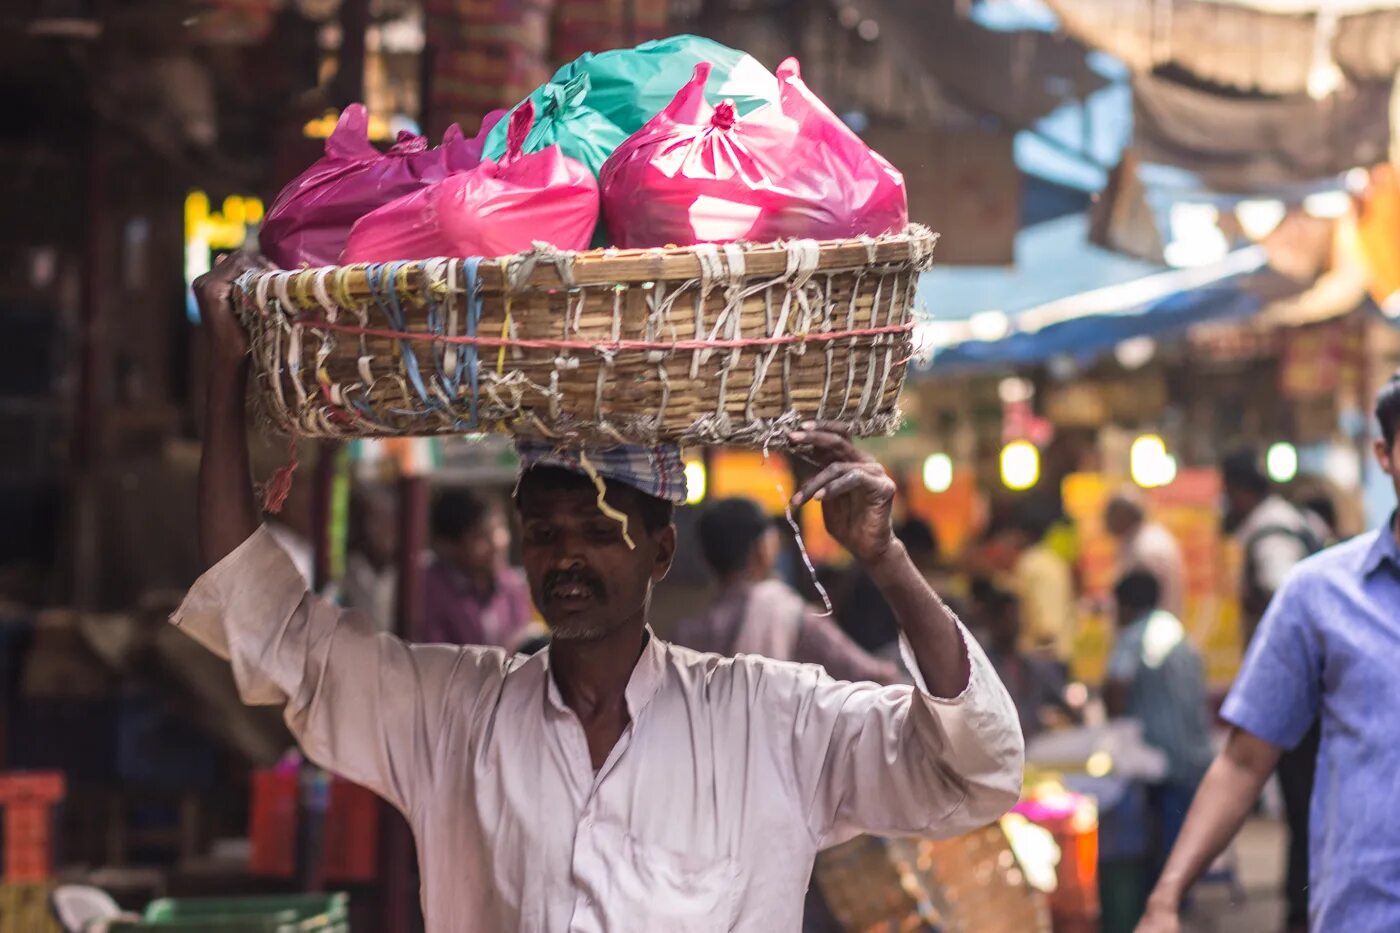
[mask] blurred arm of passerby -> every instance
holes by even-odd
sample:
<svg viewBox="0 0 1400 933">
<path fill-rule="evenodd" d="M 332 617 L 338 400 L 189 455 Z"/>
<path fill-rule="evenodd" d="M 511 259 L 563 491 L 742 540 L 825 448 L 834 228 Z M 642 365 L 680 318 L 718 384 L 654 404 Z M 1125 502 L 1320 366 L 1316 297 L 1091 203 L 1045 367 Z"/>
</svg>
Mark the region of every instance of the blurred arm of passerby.
<svg viewBox="0 0 1400 933">
<path fill-rule="evenodd" d="M 1184 894 L 1226 847 L 1243 825 L 1266 782 L 1277 766 L 1281 749 L 1237 727 L 1231 732 L 1224 748 L 1212 764 L 1195 798 L 1184 826 L 1158 883 L 1149 900 L 1147 910 L 1136 933 L 1176 933 L 1180 928 L 1180 906 Z"/>
<path fill-rule="evenodd" d="M 834 679 L 855 682 L 868 681 L 881 684 L 893 684 L 907 681 L 896 664 L 868 654 L 838 627 L 831 618 L 808 611 L 798 635 L 794 659 L 800 662 L 821 664 Z"/>
<path fill-rule="evenodd" d="M 1308 585 L 1295 575 L 1271 603 L 1220 716 L 1233 726 L 1225 746 L 1206 771 L 1176 843 L 1153 892 L 1139 933 L 1161 933 L 1178 929 L 1178 916 L 1183 896 L 1239 831 L 1271 774 L 1275 772 L 1284 749 L 1296 745 L 1316 719 L 1320 710 L 1322 670 L 1313 635 L 1297 594 Z"/>
<path fill-rule="evenodd" d="M 897 665 L 871 657 L 828 618 L 814 613 L 797 592 L 775 576 L 781 541 L 774 523 L 758 503 L 748 499 L 732 498 L 711 503 L 701 514 L 697 526 L 702 553 L 717 582 L 715 597 L 705 608 L 681 621 L 673 634 L 676 643 L 693 649 L 727 655 L 744 653 L 822 665 L 834 679 L 855 682 L 896 683 L 902 681 Z"/>
</svg>

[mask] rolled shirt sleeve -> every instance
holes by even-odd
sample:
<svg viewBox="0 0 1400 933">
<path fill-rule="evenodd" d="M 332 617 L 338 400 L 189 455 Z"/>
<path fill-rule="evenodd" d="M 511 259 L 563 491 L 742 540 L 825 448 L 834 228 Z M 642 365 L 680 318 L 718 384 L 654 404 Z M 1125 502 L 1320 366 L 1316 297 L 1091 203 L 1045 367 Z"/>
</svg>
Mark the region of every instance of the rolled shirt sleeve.
<svg viewBox="0 0 1400 933">
<path fill-rule="evenodd" d="M 1242 668 L 1221 710 L 1222 719 L 1282 749 L 1292 748 L 1301 740 L 1319 714 L 1321 689 L 1321 655 L 1317 632 L 1309 622 L 1308 593 L 1308 573 L 1304 570 L 1292 575 L 1275 596 L 1253 637 Z"/>
<path fill-rule="evenodd" d="M 964 630 L 962 634 L 972 670 L 967 688 L 955 699 L 940 699 L 929 693 L 907 644 L 904 653 L 916 680 L 915 687 L 838 683 L 815 668 L 799 668 L 808 681 L 799 685 L 791 736 L 798 788 L 817 847 L 827 847 L 862 834 L 948 837 L 985 825 L 1003 815 L 1019 798 L 1024 766 L 1024 744 L 1014 704 L 978 645 Z"/>
<path fill-rule="evenodd" d="M 414 646 L 375 630 L 368 618 L 315 597 L 286 554 L 264 527 L 198 580 L 172 618 L 174 624 L 211 651 L 230 661 L 243 702 L 255 705 L 286 703 L 285 720 L 307 756 L 322 766 L 371 789 L 411 816 L 436 776 L 437 740 L 449 715 L 469 715 L 475 695 L 506 662 L 501 651 L 440 646 Z"/>
</svg>

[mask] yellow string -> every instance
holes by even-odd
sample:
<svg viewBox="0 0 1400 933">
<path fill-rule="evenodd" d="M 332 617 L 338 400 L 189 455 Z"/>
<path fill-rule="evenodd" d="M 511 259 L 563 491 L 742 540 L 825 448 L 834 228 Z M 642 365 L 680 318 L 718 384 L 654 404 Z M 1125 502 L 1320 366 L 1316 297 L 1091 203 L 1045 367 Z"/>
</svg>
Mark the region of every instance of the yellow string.
<svg viewBox="0 0 1400 933">
<path fill-rule="evenodd" d="M 503 341 L 508 339 L 511 322 L 511 298 L 508 291 L 504 297 L 504 310 L 505 314 L 500 337 Z M 506 347 L 503 343 L 498 351 L 497 376 L 503 375 L 506 351 Z"/>
<path fill-rule="evenodd" d="M 606 486 L 604 481 L 593 466 L 584 451 L 580 449 L 579 454 L 580 465 L 593 483 L 597 492 L 596 504 L 601 513 L 621 524 L 623 538 L 629 549 L 635 550 L 635 544 L 629 533 L 629 519 L 627 515 L 615 509 L 606 502 Z"/>
</svg>

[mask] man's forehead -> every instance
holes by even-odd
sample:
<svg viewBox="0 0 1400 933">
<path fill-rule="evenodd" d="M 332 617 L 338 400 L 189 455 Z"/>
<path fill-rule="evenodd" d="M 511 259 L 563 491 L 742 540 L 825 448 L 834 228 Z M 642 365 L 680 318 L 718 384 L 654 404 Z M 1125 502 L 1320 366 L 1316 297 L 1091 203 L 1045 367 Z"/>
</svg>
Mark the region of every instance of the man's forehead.
<svg viewBox="0 0 1400 933">
<path fill-rule="evenodd" d="M 523 517 L 538 518 L 588 518 L 603 514 L 597 506 L 597 491 L 580 488 L 533 488 L 520 501 L 520 511 Z M 612 502 L 622 497 L 609 496 L 609 504 L 624 511 L 630 503 L 621 501 Z"/>
</svg>

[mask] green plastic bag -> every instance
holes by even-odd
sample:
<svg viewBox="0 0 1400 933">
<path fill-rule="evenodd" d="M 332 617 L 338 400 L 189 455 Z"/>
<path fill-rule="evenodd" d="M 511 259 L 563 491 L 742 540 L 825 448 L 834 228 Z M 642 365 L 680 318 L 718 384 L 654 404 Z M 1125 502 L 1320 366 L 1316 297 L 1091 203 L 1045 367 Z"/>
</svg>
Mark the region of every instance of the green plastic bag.
<svg viewBox="0 0 1400 933">
<path fill-rule="evenodd" d="M 727 99 L 732 100 L 741 116 L 778 99 L 778 79 L 751 56 L 706 38 L 684 35 L 644 43 L 636 48 L 586 54 L 560 69 L 549 82 L 530 94 L 540 117 L 524 148 L 528 152 L 557 141 L 566 154 L 577 159 L 597 173 L 612 150 L 670 103 L 679 89 L 689 81 L 696 63 L 709 61 L 713 68 L 705 92 L 712 105 Z M 487 137 L 484 155 L 495 160 L 504 152 L 509 119 L 502 119 Z M 551 101 L 563 96 L 568 98 L 556 120 L 549 119 Z M 587 78 L 580 99 L 574 100 L 578 78 Z M 621 134 L 610 133 L 594 121 L 599 116 Z M 592 153 L 607 148 L 600 160 Z"/>
</svg>

